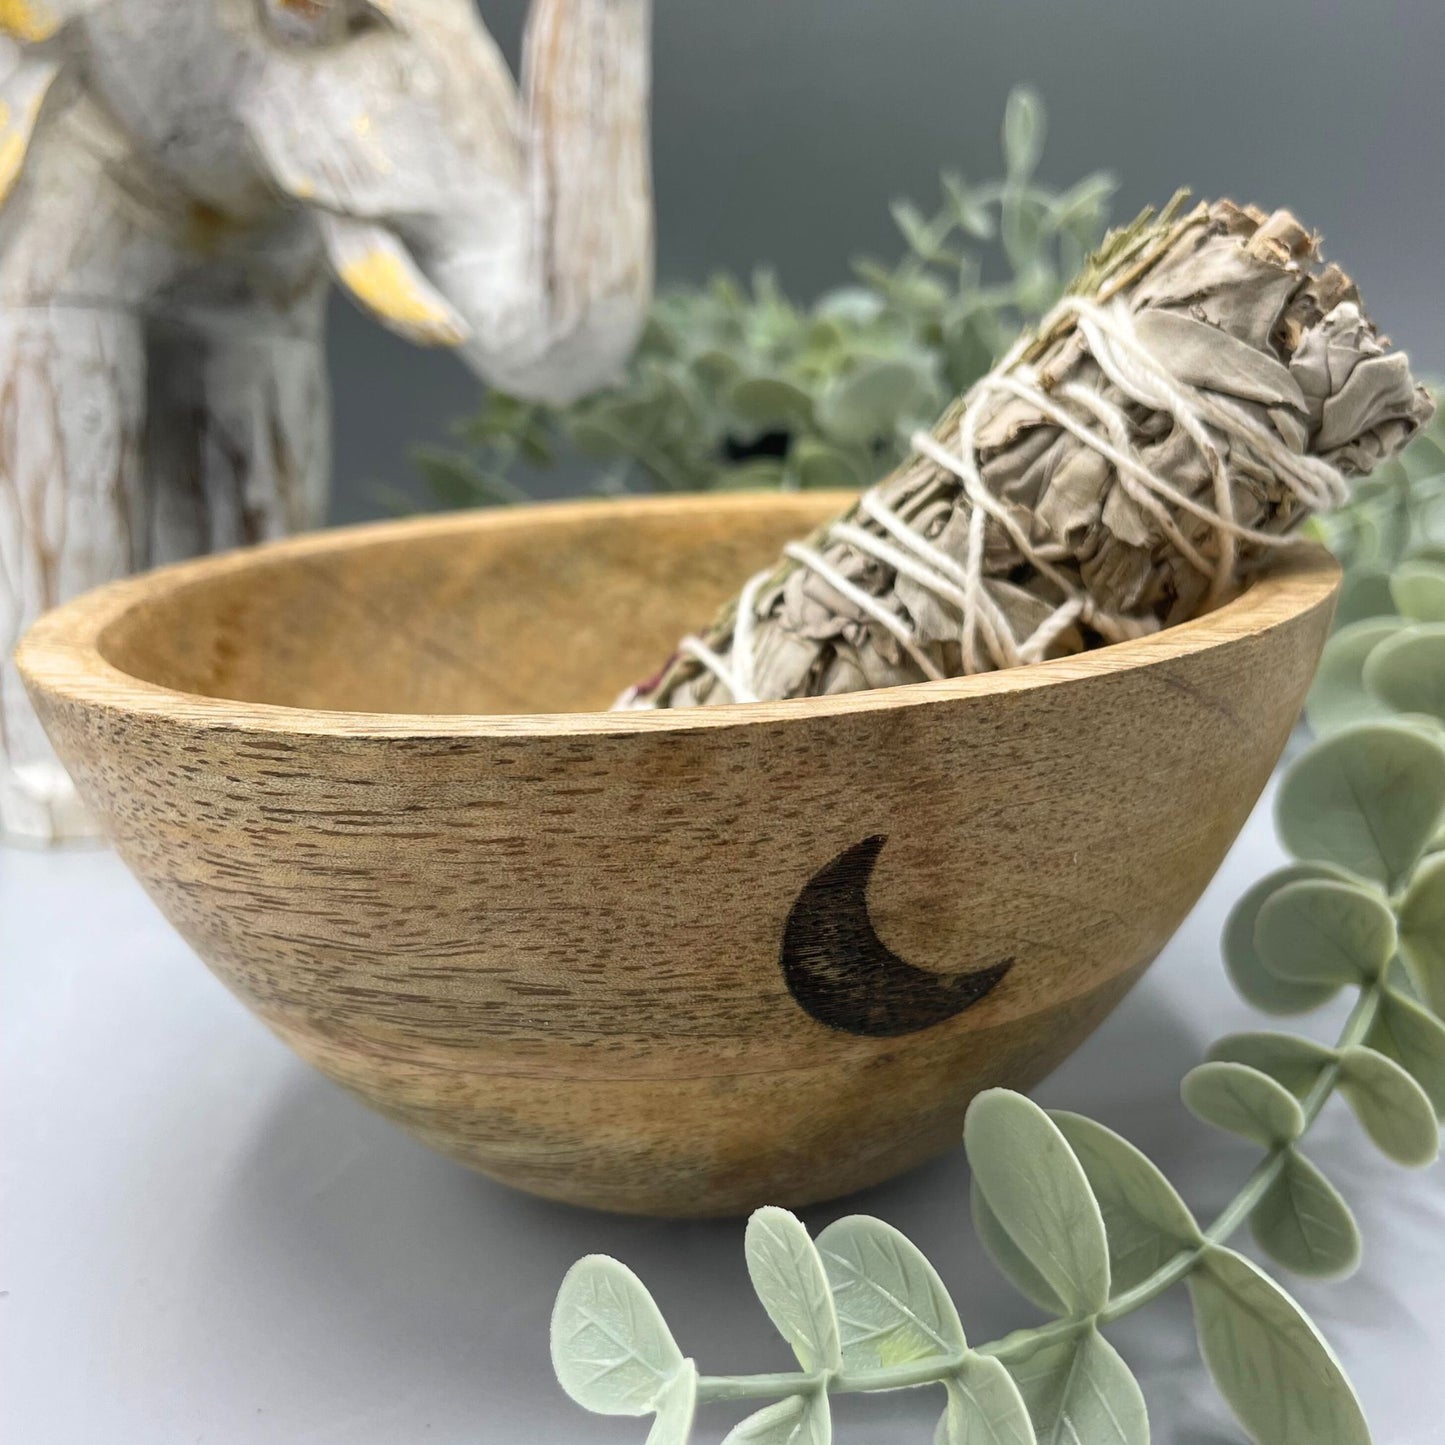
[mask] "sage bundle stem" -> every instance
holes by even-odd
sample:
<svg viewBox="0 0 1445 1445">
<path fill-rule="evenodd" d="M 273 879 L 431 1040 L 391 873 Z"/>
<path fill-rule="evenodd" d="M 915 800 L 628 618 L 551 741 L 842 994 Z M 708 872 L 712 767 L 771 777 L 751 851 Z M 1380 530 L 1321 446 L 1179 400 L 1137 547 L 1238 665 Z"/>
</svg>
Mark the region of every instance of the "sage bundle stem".
<svg viewBox="0 0 1445 1445">
<path fill-rule="evenodd" d="M 1432 414 L 1431 400 L 1365 314 L 1354 285 L 1337 266 L 1320 264 L 1318 240 L 1284 210 L 1269 215 L 1225 201 L 1184 210 L 1180 199 L 1110 236 L 1068 295 L 929 431 L 915 433 L 911 459 L 814 536 L 788 545 L 779 564 L 755 575 L 706 632 L 686 638 L 655 678 L 624 693 L 621 708 L 661 708 L 841 693 L 1012 667 L 1142 635 L 1207 611 L 1228 598 L 1272 551 L 1295 544 L 1298 523 L 1345 500 L 1351 481 L 1403 447 Z"/>
</svg>

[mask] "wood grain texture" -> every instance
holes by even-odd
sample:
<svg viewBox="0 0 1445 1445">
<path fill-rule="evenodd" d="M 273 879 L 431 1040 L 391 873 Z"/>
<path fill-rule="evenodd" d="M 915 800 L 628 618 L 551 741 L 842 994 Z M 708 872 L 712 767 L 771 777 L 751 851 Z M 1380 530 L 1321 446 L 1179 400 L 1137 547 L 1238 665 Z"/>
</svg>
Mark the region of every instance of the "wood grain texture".
<svg viewBox="0 0 1445 1445">
<path fill-rule="evenodd" d="M 1299 553 L 1216 613 L 1153 637 L 1026 669 L 840 697 L 652 713 L 593 712 L 788 539 L 840 508 L 837 495 L 652 499 L 533 508 L 359 528 L 184 565 L 102 589 L 45 617 L 22 645 L 19 664 L 53 741 L 127 862 L 216 974 L 302 1056 L 446 1153 L 524 1189 L 605 1208 L 676 1215 L 736 1213 L 765 1202 L 797 1205 L 872 1184 L 957 1143 L 968 1100 L 985 1085 L 1031 1086 L 1079 1044 L 1161 948 L 1210 878 L 1268 777 L 1297 715 L 1329 623 L 1338 573 L 1324 553 Z M 1012 958 L 1007 974 L 958 1016 L 900 1037 L 867 1037 L 818 1022 L 791 995 L 779 959 L 788 916 L 805 885 L 844 851 L 884 835 L 867 888 L 867 916 L 886 948 L 916 968 L 949 974 Z"/>
<path fill-rule="evenodd" d="M 471 0 L 50 0 L 35 5 L 0 3 L 0 836 L 43 844 L 93 831 L 27 705 L 8 658 L 21 633 L 45 607 L 132 571 L 227 546 L 281 536 L 320 524 L 328 482 L 330 418 L 323 343 L 326 296 L 333 279 L 384 324 L 419 344 L 450 345 L 486 380 L 522 396 L 567 401 L 616 377 L 644 321 L 654 268 L 648 133 L 651 0 L 537 0 L 530 6 L 521 77 L 514 79 Z"/>
</svg>

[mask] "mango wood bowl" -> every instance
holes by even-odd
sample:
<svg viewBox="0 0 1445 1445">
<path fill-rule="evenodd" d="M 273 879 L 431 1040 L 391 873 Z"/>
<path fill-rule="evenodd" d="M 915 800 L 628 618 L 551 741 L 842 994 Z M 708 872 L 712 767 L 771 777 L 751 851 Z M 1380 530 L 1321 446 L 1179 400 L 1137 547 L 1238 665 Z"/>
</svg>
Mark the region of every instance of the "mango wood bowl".
<svg viewBox="0 0 1445 1445">
<path fill-rule="evenodd" d="M 1295 554 L 1213 615 L 1147 639 L 1010 672 L 826 699 L 648 714 L 604 712 L 621 686 L 646 674 L 753 571 L 848 499 L 819 494 L 619 500 L 448 516 L 334 532 L 170 568 L 89 593 L 39 621 L 19 651 L 21 667 L 54 743 L 124 859 L 214 973 L 302 1057 L 440 1150 L 503 1181 L 546 1196 L 619 1211 L 706 1216 L 820 1200 L 880 1181 L 958 1143 L 968 1100 L 986 1085 L 1031 1086 L 1067 1056 L 1123 996 L 1194 904 L 1245 819 L 1294 725 L 1329 623 L 1338 573 L 1324 553 Z"/>
</svg>

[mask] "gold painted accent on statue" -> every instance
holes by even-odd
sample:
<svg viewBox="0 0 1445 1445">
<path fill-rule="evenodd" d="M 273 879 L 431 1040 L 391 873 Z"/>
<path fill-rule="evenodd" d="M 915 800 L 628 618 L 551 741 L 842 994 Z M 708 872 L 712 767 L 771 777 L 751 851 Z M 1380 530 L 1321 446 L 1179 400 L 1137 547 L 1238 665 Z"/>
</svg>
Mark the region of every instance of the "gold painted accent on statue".
<svg viewBox="0 0 1445 1445">
<path fill-rule="evenodd" d="M 406 266 L 394 252 L 375 250 L 344 266 L 340 273 L 341 282 L 369 309 L 413 339 L 436 345 L 456 346 L 466 339 L 465 331 L 447 309 L 439 305 L 420 288 Z"/>
<path fill-rule="evenodd" d="M 61 22 L 47 7 L 32 0 L 0 0 L 0 32 L 10 35 L 22 42 L 39 43 L 51 38 L 59 30 Z"/>
</svg>

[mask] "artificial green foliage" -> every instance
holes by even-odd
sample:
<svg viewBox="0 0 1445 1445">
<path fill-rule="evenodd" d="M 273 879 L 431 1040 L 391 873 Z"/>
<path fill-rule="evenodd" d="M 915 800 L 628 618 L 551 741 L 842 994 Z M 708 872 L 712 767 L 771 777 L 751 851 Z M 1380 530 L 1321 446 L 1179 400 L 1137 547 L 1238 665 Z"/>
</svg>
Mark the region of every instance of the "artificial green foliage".
<svg viewBox="0 0 1445 1445">
<path fill-rule="evenodd" d="M 1311 525 L 1341 561 L 1346 571 L 1334 625 L 1305 712 L 1314 731 L 1322 736 L 1373 718 L 1407 716 L 1428 728 L 1445 728 L 1445 406 L 1441 404 L 1430 426 L 1397 458 L 1383 463 L 1370 478 L 1357 484 L 1351 503 Z M 1436 403 L 1445 403 L 1444 389 L 1436 391 Z"/>
<path fill-rule="evenodd" d="M 1298 1099 L 1267 1074 L 1241 1062 L 1212 1061 L 1201 1064 L 1185 1076 L 1181 1088 L 1185 1104 L 1197 1118 L 1213 1126 L 1267 1147 L 1284 1146 L 1303 1135 L 1307 1123 Z"/>
<path fill-rule="evenodd" d="M 1257 1242 L 1270 1256 L 1295 1273 L 1325 1277 L 1344 1277 L 1359 1263 L 1361 1244 L 1358 1228 L 1347 1204 L 1326 1177 L 1298 1149 L 1286 1149 L 1283 1166 L 1257 1204 L 1251 1218 L 1251 1230 Z"/>
<path fill-rule="evenodd" d="M 1301 860 L 1334 866 L 1374 887 L 1395 887 L 1415 865 L 1440 825 L 1445 806 L 1445 752 L 1438 738 L 1402 722 L 1365 723 L 1326 738 L 1301 757 L 1283 779 L 1276 814 L 1284 846 Z M 1256 948 L 1262 940 L 1258 921 L 1255 932 Z"/>
<path fill-rule="evenodd" d="M 1262 880 L 1239 902 L 1226 927 L 1224 948 L 1231 975 L 1246 998 L 1275 1014 L 1303 1013 L 1346 989 L 1356 997 L 1334 1046 L 1271 1030 L 1222 1038 L 1182 1083 L 1183 1100 L 1196 1116 L 1251 1143 L 1262 1156 L 1232 1202 L 1204 1228 L 1165 1177 L 1135 1146 L 1090 1118 L 1045 1110 L 1010 1090 L 986 1090 L 969 1107 L 964 1140 L 973 1172 L 973 1222 L 992 1260 L 1048 1319 L 997 1341 L 973 1345 L 938 1273 L 912 1243 L 883 1221 L 855 1215 L 827 1227 L 814 1242 L 794 1215 L 770 1207 L 755 1214 L 746 1231 L 747 1270 L 768 1315 L 797 1358 L 798 1371 L 756 1376 L 697 1375 L 636 1277 L 615 1261 L 593 1256 L 568 1273 L 554 1312 L 552 1348 L 558 1379 L 577 1402 L 599 1413 L 657 1414 L 648 1445 L 683 1445 L 696 1401 L 762 1401 L 724 1445 L 829 1445 L 832 1395 L 942 1385 L 937 1445 L 1148 1445 L 1146 1404 L 1129 1367 L 1101 1331 L 1182 1281 L 1190 1293 L 1203 1360 L 1242 1426 L 1259 1445 L 1368 1445 L 1369 1433 L 1358 1399 L 1329 1345 L 1286 1290 L 1227 1243 L 1243 1225 L 1276 1263 L 1301 1276 L 1340 1278 L 1358 1264 L 1362 1239 L 1348 1204 L 1307 1153 L 1309 1131 L 1337 1090 L 1384 1158 L 1417 1168 L 1437 1158 L 1445 1099 L 1445 896 L 1445 742 L 1437 731 L 1403 719 L 1346 727 L 1313 746 L 1287 770 L 1278 795 L 1280 833 L 1296 860 Z"/>
<path fill-rule="evenodd" d="M 1244 1256 L 1217 1245 L 1204 1250 L 1188 1280 L 1201 1352 L 1216 1384 L 1246 1431 L 1260 1445 L 1309 1445 L 1369 1445 L 1370 1435 L 1358 1398 L 1333 1351 L 1295 1301 L 1273 1280 Z"/>
<path fill-rule="evenodd" d="M 1349 505 L 1313 520 L 1310 527 L 1340 560 L 1346 571 L 1346 581 L 1336 614 L 1337 629 L 1366 617 L 1398 615 L 1418 620 L 1442 620 L 1433 614 L 1441 596 L 1442 576 L 1438 569 L 1445 561 L 1445 406 L 1437 406 L 1435 417 L 1400 456 L 1383 462 L 1369 477 L 1354 484 Z M 1445 400 L 1445 389 L 1436 389 L 1437 404 Z"/>
<path fill-rule="evenodd" d="M 793 303 L 766 270 L 747 283 L 722 275 L 703 286 L 665 289 L 654 302 L 643 336 L 620 384 L 562 408 L 531 404 L 495 391 L 460 429 L 462 449 L 425 449 L 416 460 L 438 501 L 450 507 L 520 500 L 519 463 L 535 467 L 567 454 L 596 460 L 601 492 L 731 489 L 756 487 L 861 489 L 884 475 L 905 456 L 908 437 L 986 371 L 1022 328 L 1050 307 L 1102 235 L 1114 182 L 1098 173 L 1061 192 L 1034 179 L 1046 129 L 1042 106 L 1031 92 L 1019 89 L 1009 98 L 1003 129 L 1004 178 L 976 185 L 945 174 L 940 205 L 930 214 L 903 200 L 891 209 L 907 250 L 898 264 L 856 260 L 854 283 L 805 306 Z"/>
</svg>

